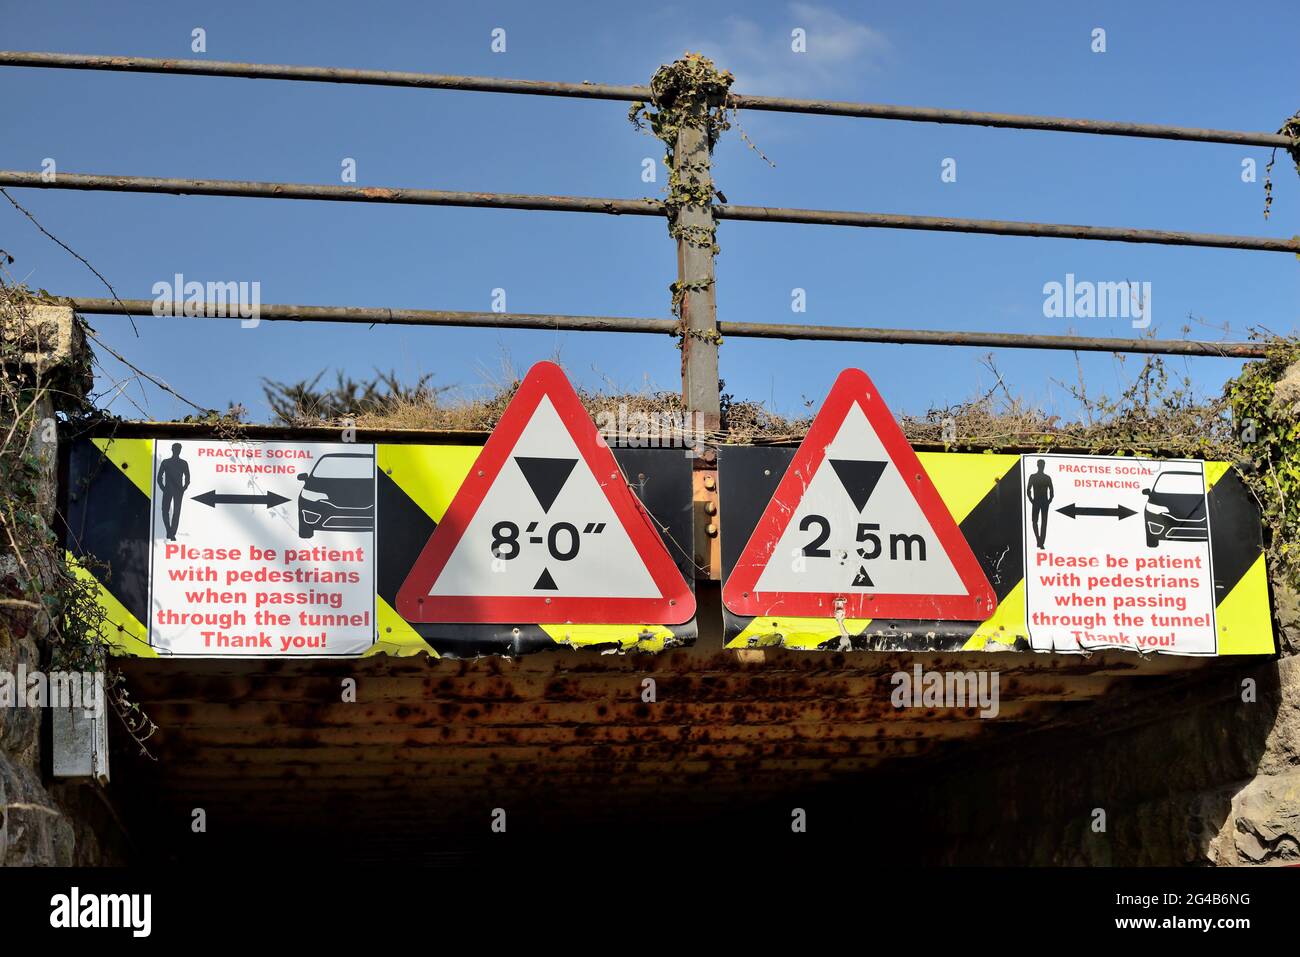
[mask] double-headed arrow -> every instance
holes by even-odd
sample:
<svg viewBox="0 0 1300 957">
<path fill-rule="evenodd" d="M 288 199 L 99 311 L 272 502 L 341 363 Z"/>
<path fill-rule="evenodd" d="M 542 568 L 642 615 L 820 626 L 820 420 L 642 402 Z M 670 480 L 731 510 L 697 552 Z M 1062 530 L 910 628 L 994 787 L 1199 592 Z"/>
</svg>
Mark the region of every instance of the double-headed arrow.
<svg viewBox="0 0 1300 957">
<path fill-rule="evenodd" d="M 1074 503 L 1067 506 L 1058 508 L 1057 511 L 1073 519 L 1079 516 L 1090 516 L 1111 517 L 1121 520 L 1138 513 L 1122 505 L 1111 508 L 1081 507 Z"/>
<path fill-rule="evenodd" d="M 243 494 L 220 494 L 212 490 L 193 497 L 193 500 L 214 508 L 219 504 L 264 505 L 269 509 L 291 500 L 273 492 L 267 492 L 259 495 Z"/>
</svg>

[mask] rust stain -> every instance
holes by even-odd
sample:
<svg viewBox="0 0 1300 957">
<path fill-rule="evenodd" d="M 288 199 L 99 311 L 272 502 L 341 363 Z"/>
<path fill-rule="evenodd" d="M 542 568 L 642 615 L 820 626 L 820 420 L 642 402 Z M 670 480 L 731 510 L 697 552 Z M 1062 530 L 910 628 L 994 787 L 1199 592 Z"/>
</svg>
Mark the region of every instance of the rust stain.
<svg viewBox="0 0 1300 957">
<path fill-rule="evenodd" d="M 998 718 L 980 719 L 975 708 L 894 708 L 890 675 L 920 664 L 927 670 L 980 670 L 995 666 L 987 655 L 844 652 L 812 654 L 768 648 L 742 662 L 733 651 L 682 649 L 658 656 L 613 657 L 566 651 L 515 659 L 364 659 L 345 661 L 119 661 L 132 696 L 162 729 L 150 743 L 158 762 L 143 760 L 119 741 L 115 768 L 147 778 L 160 805 L 182 815 L 199 800 L 211 812 L 269 827 L 350 807 L 393 824 L 426 825 L 431 808 L 444 815 L 513 797 L 584 815 L 602 813 L 612 801 L 639 801 L 664 813 L 687 813 L 707 802 L 728 807 L 838 781 L 852 781 L 981 748 L 1005 749 L 1033 729 L 1113 710 L 1116 693 L 1149 693 L 1154 682 L 1183 680 L 1187 660 L 1137 661 L 1117 655 L 1058 658 L 1046 655 L 996 656 L 1002 699 Z M 358 703 L 340 702 L 339 677 L 357 678 Z M 642 701 L 642 679 L 655 678 L 657 701 Z"/>
</svg>

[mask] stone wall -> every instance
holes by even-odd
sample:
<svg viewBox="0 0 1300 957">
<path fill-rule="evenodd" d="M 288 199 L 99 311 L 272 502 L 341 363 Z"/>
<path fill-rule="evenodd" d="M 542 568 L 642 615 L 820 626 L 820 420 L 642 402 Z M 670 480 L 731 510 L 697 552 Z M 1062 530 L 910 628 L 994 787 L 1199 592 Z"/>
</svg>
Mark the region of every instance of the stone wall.
<svg viewBox="0 0 1300 957">
<path fill-rule="evenodd" d="M 75 856 L 74 828 L 42 783 L 40 738 L 42 713 L 30 708 L 0 708 L 0 865 L 71 864 Z M 40 633 L 15 634 L 20 628 L 0 626 L 0 670 L 16 674 L 21 663 L 29 669 L 39 669 L 40 663 L 37 641 Z"/>
<path fill-rule="evenodd" d="M 51 783 L 47 773 L 48 759 L 43 750 L 45 712 L 32 707 L 0 707 L 0 865 L 87 865 L 121 861 L 121 832 L 114 827 L 108 806 L 91 790 L 99 786 Z M 47 669 L 50 622 L 44 611 L 28 602 L 23 587 L 29 575 L 45 578 L 51 570 L 41 567 L 41 555 L 25 556 L 21 563 L 7 546 L 0 553 L 0 672 L 17 675 L 21 666 L 28 672 Z M 43 381 L 59 382 L 61 393 L 82 385 L 75 376 L 59 376 L 62 369 L 79 367 L 78 352 L 85 348 L 70 308 L 37 305 L 22 319 L 5 315 L 0 334 L 22 351 L 19 363 L 6 363 L 6 375 L 40 375 Z M 28 449 L 8 449 L 6 455 L 36 454 L 43 470 L 37 505 L 47 526 L 53 522 L 56 497 L 57 443 L 44 441 L 44 429 L 31 434 Z M 33 410 L 34 422 L 52 421 L 56 410 L 47 391 Z"/>
</svg>

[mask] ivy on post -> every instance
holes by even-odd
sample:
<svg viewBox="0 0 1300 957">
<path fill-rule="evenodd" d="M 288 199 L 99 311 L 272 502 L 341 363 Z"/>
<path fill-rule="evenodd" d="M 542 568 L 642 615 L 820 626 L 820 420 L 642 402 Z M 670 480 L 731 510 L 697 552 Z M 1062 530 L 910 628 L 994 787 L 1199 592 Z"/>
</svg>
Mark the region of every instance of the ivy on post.
<svg viewBox="0 0 1300 957">
<path fill-rule="evenodd" d="M 678 278 L 671 286 L 673 314 L 678 319 L 682 365 L 683 399 L 688 410 L 699 415 L 706 430 L 717 431 L 721 424 L 718 352 L 722 340 L 717 327 L 714 259 L 718 251 L 712 203 L 715 192 L 711 175 L 711 152 L 721 134 L 730 126 L 726 118 L 726 102 L 733 75 L 716 69 L 711 59 L 689 52 L 673 63 L 658 69 L 651 81 L 652 103 L 633 103 L 628 118 L 640 129 L 647 123 L 652 133 L 666 144 L 665 162 L 669 169 L 669 185 L 665 208 L 669 221 L 669 232 L 677 242 Z"/>
<path fill-rule="evenodd" d="M 1297 174 L 1300 174 L 1300 110 L 1294 115 L 1287 119 L 1278 131 L 1278 133 L 1289 138 L 1291 142 L 1285 148 L 1289 154 L 1295 166 Z M 1272 172 L 1276 159 L 1277 147 L 1274 147 L 1269 160 L 1265 168 L 1264 187 L 1265 197 L 1263 215 L 1266 220 L 1270 218 L 1270 212 L 1273 199 L 1272 190 Z"/>
</svg>

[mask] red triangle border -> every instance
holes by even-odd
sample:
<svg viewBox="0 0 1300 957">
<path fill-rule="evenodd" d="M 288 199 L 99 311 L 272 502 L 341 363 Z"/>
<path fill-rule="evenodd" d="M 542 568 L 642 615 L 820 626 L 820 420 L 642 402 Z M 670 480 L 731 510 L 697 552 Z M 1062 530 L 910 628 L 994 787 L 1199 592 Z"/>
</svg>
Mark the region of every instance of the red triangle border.
<svg viewBox="0 0 1300 957">
<path fill-rule="evenodd" d="M 840 373 L 722 588 L 724 606 L 735 615 L 760 616 L 834 617 L 837 599 L 843 598 L 845 618 L 985 621 L 996 609 L 997 599 L 992 587 L 944 502 L 868 375 L 859 369 L 847 369 Z M 908 595 L 877 593 L 759 592 L 753 590 L 802 499 L 802 491 L 822 463 L 826 452 L 854 403 L 859 406 L 902 475 L 915 477 L 907 484 L 966 589 L 966 595 Z"/>
<path fill-rule="evenodd" d="M 629 487 L 614 457 L 559 366 L 550 362 L 539 362 L 529 370 L 438 525 L 408 573 L 396 597 L 396 612 L 409 623 L 462 623 L 683 624 L 693 618 L 697 609 L 694 593 L 669 554 L 651 518 Z M 428 594 L 492 486 L 544 396 L 549 398 L 644 563 L 662 598 L 559 597 L 533 596 L 435 596 Z"/>
</svg>

